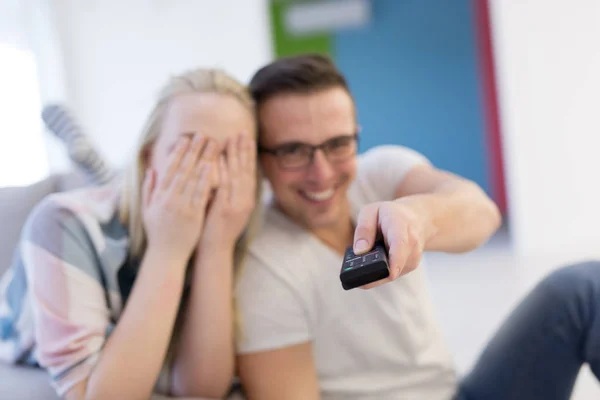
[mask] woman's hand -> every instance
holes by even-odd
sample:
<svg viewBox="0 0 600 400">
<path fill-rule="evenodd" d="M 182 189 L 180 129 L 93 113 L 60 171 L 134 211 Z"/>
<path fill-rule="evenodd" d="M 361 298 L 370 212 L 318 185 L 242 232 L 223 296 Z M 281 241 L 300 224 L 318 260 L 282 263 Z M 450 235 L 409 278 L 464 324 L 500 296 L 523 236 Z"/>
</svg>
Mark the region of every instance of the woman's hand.
<svg viewBox="0 0 600 400">
<path fill-rule="evenodd" d="M 210 194 L 210 167 L 216 151 L 216 144 L 196 135 L 192 140 L 186 137 L 180 138 L 171 154 L 166 169 L 158 173 L 151 168 L 147 171 L 142 191 L 143 218 L 148 240 L 148 247 L 157 248 L 161 251 L 178 254 L 188 259 L 198 242 L 204 226 L 207 202 Z"/>
<path fill-rule="evenodd" d="M 206 249 L 214 249 L 216 245 L 221 248 L 232 249 L 246 226 L 256 203 L 255 195 L 256 189 L 256 148 L 255 141 L 246 135 L 241 135 L 233 139 L 229 139 L 226 145 L 226 155 L 219 158 L 219 169 L 220 183 L 215 196 L 209 207 L 204 231 L 201 238 L 200 246 Z"/>
</svg>

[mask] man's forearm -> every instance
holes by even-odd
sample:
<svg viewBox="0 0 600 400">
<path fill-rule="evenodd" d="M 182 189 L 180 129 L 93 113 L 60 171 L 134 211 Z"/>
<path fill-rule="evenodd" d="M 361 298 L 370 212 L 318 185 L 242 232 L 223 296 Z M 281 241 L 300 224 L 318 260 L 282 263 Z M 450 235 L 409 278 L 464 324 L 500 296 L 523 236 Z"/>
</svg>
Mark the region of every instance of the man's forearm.
<svg viewBox="0 0 600 400">
<path fill-rule="evenodd" d="M 423 227 L 424 245 L 424 251 L 463 252 L 473 250 L 485 242 L 498 228 L 501 222 L 501 216 L 497 207 L 489 197 L 475 184 L 466 180 L 445 182 L 429 193 L 412 195 L 397 199 L 396 202 L 409 207 L 419 220 L 419 225 Z"/>
<path fill-rule="evenodd" d="M 176 396 L 197 396 L 221 398 L 229 387 L 233 375 L 234 365 L 233 316 L 232 308 L 233 304 L 232 288 L 233 284 L 233 250 L 221 248 L 204 249 L 199 247 L 194 267 L 191 289 L 185 317 L 173 367 L 173 391 Z"/>
</svg>

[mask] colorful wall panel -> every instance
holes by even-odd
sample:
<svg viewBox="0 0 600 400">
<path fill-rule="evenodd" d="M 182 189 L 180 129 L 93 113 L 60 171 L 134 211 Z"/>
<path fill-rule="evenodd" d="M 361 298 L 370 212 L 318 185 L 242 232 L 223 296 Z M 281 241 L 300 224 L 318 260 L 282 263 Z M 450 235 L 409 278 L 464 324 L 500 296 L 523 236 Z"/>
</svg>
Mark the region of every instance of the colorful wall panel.
<svg viewBox="0 0 600 400">
<path fill-rule="evenodd" d="M 307 52 L 319 52 L 331 55 L 347 78 L 357 102 L 359 120 L 363 128 L 360 151 L 385 143 L 401 144 L 415 149 L 426 155 L 435 165 L 474 180 L 491 194 L 504 211 L 504 184 L 502 171 L 498 121 L 497 117 L 489 32 L 486 2 L 477 0 L 371 0 L 371 18 L 369 23 L 359 28 L 343 29 L 303 36 L 295 36 L 286 31 L 283 15 L 290 2 L 273 1 L 271 8 L 276 54 L 282 56 Z"/>
</svg>

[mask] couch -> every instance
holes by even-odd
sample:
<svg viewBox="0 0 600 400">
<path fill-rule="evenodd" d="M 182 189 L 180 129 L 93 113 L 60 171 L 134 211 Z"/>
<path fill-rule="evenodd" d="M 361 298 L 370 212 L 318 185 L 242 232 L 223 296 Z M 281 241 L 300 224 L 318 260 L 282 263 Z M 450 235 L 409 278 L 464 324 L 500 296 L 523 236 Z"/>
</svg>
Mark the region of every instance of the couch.
<svg viewBox="0 0 600 400">
<path fill-rule="evenodd" d="M 75 173 L 53 175 L 34 184 L 24 187 L 16 187 L 0 188 L 0 276 L 2 276 L 11 263 L 16 245 L 19 239 L 21 229 L 28 215 L 35 205 L 44 197 L 49 194 L 78 187 L 84 184 L 83 176 Z M 60 400 L 50 385 L 49 376 L 45 371 L 37 368 L 9 365 L 0 362 L 0 400 Z M 151 400 L 165 400 L 169 398 L 155 394 Z"/>
</svg>

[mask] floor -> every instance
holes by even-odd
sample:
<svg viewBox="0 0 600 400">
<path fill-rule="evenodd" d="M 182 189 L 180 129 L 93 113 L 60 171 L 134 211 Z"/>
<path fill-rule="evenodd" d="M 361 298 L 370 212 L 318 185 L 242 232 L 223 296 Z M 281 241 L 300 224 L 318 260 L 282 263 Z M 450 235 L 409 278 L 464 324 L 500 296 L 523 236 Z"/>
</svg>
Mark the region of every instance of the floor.
<svg viewBox="0 0 600 400">
<path fill-rule="evenodd" d="M 457 367 L 461 373 L 468 371 L 483 347 L 496 328 L 525 293 L 548 272 L 561 265 L 564 260 L 540 257 L 518 261 L 512 253 L 507 229 L 503 229 L 483 247 L 465 255 L 452 255 L 436 253 L 427 255 L 425 266 L 431 285 L 432 294 L 438 307 L 439 315 L 450 345 L 454 353 Z M 571 400 L 587 400 L 600 399 L 600 386 L 587 367 L 583 367 Z"/>
</svg>

